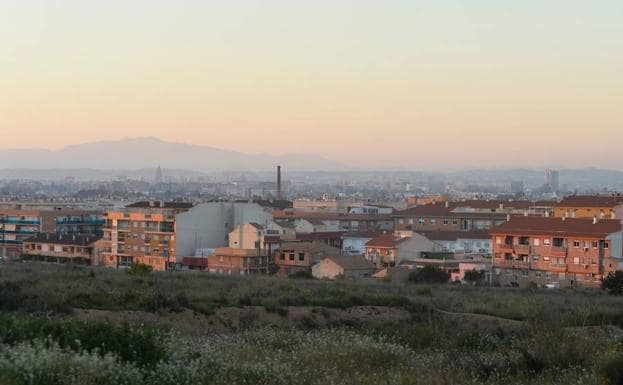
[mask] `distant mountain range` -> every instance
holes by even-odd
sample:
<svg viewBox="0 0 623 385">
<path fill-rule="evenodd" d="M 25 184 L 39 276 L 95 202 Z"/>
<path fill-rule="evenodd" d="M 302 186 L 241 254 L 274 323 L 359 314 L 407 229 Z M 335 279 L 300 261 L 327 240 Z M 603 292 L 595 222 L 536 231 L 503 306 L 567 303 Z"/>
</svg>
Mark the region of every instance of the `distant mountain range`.
<svg viewBox="0 0 623 385">
<path fill-rule="evenodd" d="M 290 170 L 303 171 L 335 171 L 349 169 L 345 165 L 314 155 L 292 154 L 277 156 L 261 154 L 255 155 L 205 146 L 168 142 L 150 137 L 111 141 L 104 141 L 68 146 L 58 150 L 30 149 L 0 150 L 0 169 L 101 169 L 105 170 L 118 169 L 133 170 L 161 166 L 170 169 L 184 169 L 202 172 L 239 171 L 245 170 L 260 171 L 272 170 L 279 164 Z"/>
</svg>

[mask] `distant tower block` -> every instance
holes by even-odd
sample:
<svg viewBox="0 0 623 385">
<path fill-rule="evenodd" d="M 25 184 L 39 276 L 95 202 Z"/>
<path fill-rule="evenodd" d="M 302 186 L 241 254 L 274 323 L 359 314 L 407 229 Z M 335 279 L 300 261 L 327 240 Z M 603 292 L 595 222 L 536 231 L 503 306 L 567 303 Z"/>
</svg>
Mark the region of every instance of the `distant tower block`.
<svg viewBox="0 0 623 385">
<path fill-rule="evenodd" d="M 163 174 L 160 166 L 159 164 L 156 170 L 154 181 L 157 184 L 159 184 L 163 182 Z"/>
<path fill-rule="evenodd" d="M 281 171 L 281 166 L 277 166 L 277 199 L 280 200 L 282 199 L 282 190 Z"/>
</svg>

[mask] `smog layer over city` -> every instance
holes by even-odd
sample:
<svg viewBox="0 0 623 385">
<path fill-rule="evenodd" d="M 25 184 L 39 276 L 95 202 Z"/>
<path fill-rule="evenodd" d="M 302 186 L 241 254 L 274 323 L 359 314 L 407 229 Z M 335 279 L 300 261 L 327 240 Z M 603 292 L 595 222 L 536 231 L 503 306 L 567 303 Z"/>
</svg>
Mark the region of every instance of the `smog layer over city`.
<svg viewBox="0 0 623 385">
<path fill-rule="evenodd" d="M 623 385 L 623 168 L 620 146 L 623 141 L 623 1 L 370 1 L 243 0 L 235 2 L 150 0 L 91 2 L 69 0 L 0 1 L 0 385 L 206 384 L 225 385 L 434 384 Z"/>
</svg>

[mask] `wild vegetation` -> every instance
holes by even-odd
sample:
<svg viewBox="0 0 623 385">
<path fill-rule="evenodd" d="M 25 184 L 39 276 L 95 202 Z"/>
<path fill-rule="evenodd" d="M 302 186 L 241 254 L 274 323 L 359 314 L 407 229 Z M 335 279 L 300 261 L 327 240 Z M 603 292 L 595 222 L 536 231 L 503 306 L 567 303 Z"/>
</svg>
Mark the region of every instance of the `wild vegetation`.
<svg viewBox="0 0 623 385">
<path fill-rule="evenodd" d="M 529 290 L 448 285 L 401 284 L 378 282 L 329 282 L 300 279 L 225 277 L 193 272 L 167 273 L 136 271 L 130 274 L 115 270 L 29 264 L 2 264 L 0 272 L 0 384 L 448 384 L 622 384 L 623 375 L 623 298 L 601 291 L 579 290 Z M 165 315 L 191 311 L 206 318 L 225 308 L 264 307 L 273 317 L 286 319 L 303 307 L 310 307 L 315 316 L 332 321 L 321 325 L 313 320 L 290 325 L 259 326 L 252 313 L 228 330 L 206 327 L 190 335 L 156 322 L 111 321 L 79 318 L 80 309 L 98 309 L 112 314 L 132 311 L 137 314 Z M 333 319 L 336 310 L 371 306 L 393 307 L 408 315 L 407 320 L 388 319 L 375 307 L 367 317 Z"/>
</svg>

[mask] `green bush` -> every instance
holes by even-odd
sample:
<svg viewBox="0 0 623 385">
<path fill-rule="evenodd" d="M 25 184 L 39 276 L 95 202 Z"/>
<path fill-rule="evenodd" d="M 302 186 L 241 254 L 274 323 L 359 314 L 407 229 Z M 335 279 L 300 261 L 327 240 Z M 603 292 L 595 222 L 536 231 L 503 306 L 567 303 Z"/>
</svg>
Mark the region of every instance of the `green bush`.
<svg viewBox="0 0 623 385">
<path fill-rule="evenodd" d="M 484 282 L 485 276 L 486 274 L 484 270 L 479 270 L 473 269 L 475 270 L 470 270 L 465 272 L 464 279 L 467 282 L 476 285 L 481 284 Z"/>
<path fill-rule="evenodd" d="M 420 269 L 417 269 L 409 274 L 409 281 L 415 283 L 438 284 L 447 283 L 450 278 L 450 274 L 443 270 L 432 266 L 426 266 Z"/>
<path fill-rule="evenodd" d="M 130 268 L 126 270 L 127 274 L 132 275 L 146 275 L 152 272 L 153 268 L 149 265 L 148 265 L 141 263 L 133 263 Z"/>
<path fill-rule="evenodd" d="M 617 271 L 609 273 L 607 277 L 602 279 L 601 287 L 605 290 L 610 294 L 617 295 L 623 295 L 623 270 L 617 270 Z"/>
<path fill-rule="evenodd" d="M 140 366 L 152 365 L 165 357 L 165 349 L 162 339 L 163 335 L 161 330 L 146 326 L 134 327 L 127 324 L 117 324 L 101 321 L 56 320 L 40 317 L 21 317 L 10 315 L 0 314 L 0 343 L 12 345 L 37 340 L 57 343 L 62 348 L 69 348 L 75 351 L 97 352 L 101 354 L 112 353 L 124 361 L 134 363 Z"/>
<path fill-rule="evenodd" d="M 292 273 L 288 275 L 288 278 L 297 279 L 313 279 L 313 277 L 311 271 L 307 270 L 299 270 L 297 271 Z"/>
<path fill-rule="evenodd" d="M 623 385 L 623 353 L 619 353 L 614 356 L 606 360 L 601 366 L 600 371 L 604 379 L 606 384 L 611 385 Z"/>
</svg>

